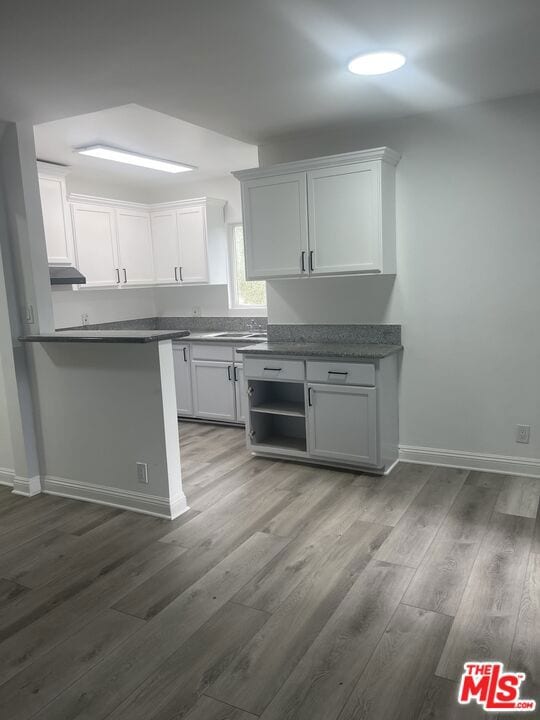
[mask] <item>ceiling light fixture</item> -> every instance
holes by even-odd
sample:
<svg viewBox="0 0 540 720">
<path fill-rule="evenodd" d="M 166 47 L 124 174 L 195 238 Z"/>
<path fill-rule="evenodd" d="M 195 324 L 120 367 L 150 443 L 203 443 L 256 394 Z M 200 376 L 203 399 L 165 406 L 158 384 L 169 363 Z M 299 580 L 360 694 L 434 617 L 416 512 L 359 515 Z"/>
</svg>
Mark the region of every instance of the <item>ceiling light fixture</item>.
<svg viewBox="0 0 540 720">
<path fill-rule="evenodd" d="M 188 165 L 181 163 L 151 157 L 104 145 L 93 145 L 87 147 L 77 148 L 76 151 L 80 154 L 146 168 L 171 173 L 178 173 L 196 170 L 195 166 Z"/>
<path fill-rule="evenodd" d="M 395 71 L 404 65 L 406 61 L 405 56 L 398 52 L 390 51 L 384 51 L 380 52 L 374 52 L 360 55 L 354 58 L 349 62 L 348 67 L 349 71 L 355 74 L 362 75 L 379 75 Z"/>
</svg>

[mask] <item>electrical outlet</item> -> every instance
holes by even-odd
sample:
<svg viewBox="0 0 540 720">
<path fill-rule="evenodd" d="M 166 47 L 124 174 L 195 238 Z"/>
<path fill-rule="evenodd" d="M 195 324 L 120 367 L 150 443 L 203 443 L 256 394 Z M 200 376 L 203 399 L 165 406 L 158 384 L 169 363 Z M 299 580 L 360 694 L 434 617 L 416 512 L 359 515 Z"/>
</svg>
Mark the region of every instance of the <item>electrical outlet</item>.
<svg viewBox="0 0 540 720">
<path fill-rule="evenodd" d="M 24 322 L 27 324 L 34 324 L 35 321 L 34 316 L 34 310 L 33 306 L 30 304 L 24 308 Z"/>
<path fill-rule="evenodd" d="M 528 444 L 530 441 L 530 425 L 519 425 L 519 423 L 516 427 L 516 442 L 521 443 Z"/>
<path fill-rule="evenodd" d="M 199 307 L 193 307 L 192 310 L 192 316 L 195 317 L 200 317 L 202 313 L 201 312 L 201 308 Z"/>
<path fill-rule="evenodd" d="M 89 318 L 88 313 L 82 313 L 81 316 L 82 325 L 84 326 L 88 325 Z"/>
<path fill-rule="evenodd" d="M 137 479 L 139 483 L 145 484 L 149 484 L 148 473 L 148 467 L 147 463 L 138 462 L 136 463 L 137 473 Z"/>
</svg>

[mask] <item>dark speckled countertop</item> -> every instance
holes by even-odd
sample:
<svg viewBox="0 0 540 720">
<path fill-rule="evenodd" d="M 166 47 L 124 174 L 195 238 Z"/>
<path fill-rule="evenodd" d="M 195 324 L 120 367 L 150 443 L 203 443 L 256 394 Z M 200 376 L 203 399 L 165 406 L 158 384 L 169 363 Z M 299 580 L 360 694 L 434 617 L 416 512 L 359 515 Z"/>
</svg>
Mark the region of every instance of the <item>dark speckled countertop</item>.
<svg viewBox="0 0 540 720">
<path fill-rule="evenodd" d="M 189 331 L 181 330 L 172 331 L 168 330 L 84 330 L 75 331 L 71 330 L 69 331 L 59 331 L 52 333 L 28 336 L 18 338 L 22 342 L 28 342 L 47 343 L 51 342 L 70 343 L 146 343 L 183 338 L 189 335 Z"/>
<path fill-rule="evenodd" d="M 254 345 L 250 345 L 237 348 L 238 353 L 254 355 L 270 355 L 307 357 L 377 360 L 399 352 L 403 349 L 403 345 L 363 343 L 304 343 L 265 342 Z"/>
</svg>

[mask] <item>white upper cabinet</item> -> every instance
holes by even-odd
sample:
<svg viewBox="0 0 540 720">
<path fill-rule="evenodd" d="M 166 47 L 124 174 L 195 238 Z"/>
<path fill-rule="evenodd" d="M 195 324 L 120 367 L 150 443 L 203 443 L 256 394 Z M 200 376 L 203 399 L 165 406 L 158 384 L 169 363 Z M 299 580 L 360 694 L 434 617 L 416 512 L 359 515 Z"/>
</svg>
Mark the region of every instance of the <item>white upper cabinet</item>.
<svg viewBox="0 0 540 720">
<path fill-rule="evenodd" d="M 388 147 L 365 151 L 284 164 L 266 168 L 242 171 L 233 174 L 241 181 L 246 249 L 246 270 L 249 279 L 325 275 L 395 273 L 395 168 L 400 156 Z"/>
<path fill-rule="evenodd" d="M 70 211 L 67 201 L 65 180 L 66 168 L 49 167 L 44 163 L 38 163 L 40 193 L 47 254 L 49 264 L 65 266 L 74 264 L 73 236 Z"/>
<path fill-rule="evenodd" d="M 382 266 L 378 211 L 379 163 L 370 162 L 308 172 L 309 222 L 310 256 L 309 261 L 311 274 L 329 274 L 379 272 Z"/>
<path fill-rule="evenodd" d="M 224 201 L 207 198 L 155 205 L 151 206 L 151 219 L 154 253 L 155 275 L 157 284 L 192 284 L 225 283 L 227 278 L 227 263 L 226 231 L 224 219 Z"/>
<path fill-rule="evenodd" d="M 116 218 L 118 242 L 118 257 L 122 283 L 128 285 L 154 285 L 154 264 L 150 214 L 146 212 L 122 208 L 116 210 Z"/>
<path fill-rule="evenodd" d="M 86 287 L 108 287 L 116 285 L 120 285 L 121 281 L 118 258 L 116 231 L 116 221 L 114 209 L 110 207 L 95 204 L 73 203 L 72 210 L 74 233 L 76 249 L 76 263 L 79 270 L 86 278 Z"/>
<path fill-rule="evenodd" d="M 179 248 L 177 226 L 176 211 L 170 209 L 169 211 L 153 212 L 151 216 L 151 221 L 155 274 L 155 280 L 157 284 L 170 284 L 178 282 L 179 278 L 178 273 L 178 268 L 180 264 L 179 257 Z"/>
<path fill-rule="evenodd" d="M 75 258 L 79 269 L 87 278 L 86 287 L 126 287 L 133 286 L 199 284 L 211 283 L 222 284 L 227 282 L 227 242 L 224 218 L 224 201 L 205 198 L 162 204 L 148 205 L 96 198 L 80 195 L 70 195 L 75 243 Z"/>
<path fill-rule="evenodd" d="M 264 278 L 281 277 L 296 277 L 306 273 L 307 269 L 308 237 L 306 179 L 306 173 L 290 174 L 247 180 L 242 184 L 244 235 L 246 239 L 246 255 L 247 277 L 252 280 Z"/>
<path fill-rule="evenodd" d="M 208 250 L 204 209 L 200 206 L 182 208 L 177 211 L 177 224 L 180 254 L 179 273 L 179 282 L 184 283 L 208 283 L 209 279 Z"/>
</svg>

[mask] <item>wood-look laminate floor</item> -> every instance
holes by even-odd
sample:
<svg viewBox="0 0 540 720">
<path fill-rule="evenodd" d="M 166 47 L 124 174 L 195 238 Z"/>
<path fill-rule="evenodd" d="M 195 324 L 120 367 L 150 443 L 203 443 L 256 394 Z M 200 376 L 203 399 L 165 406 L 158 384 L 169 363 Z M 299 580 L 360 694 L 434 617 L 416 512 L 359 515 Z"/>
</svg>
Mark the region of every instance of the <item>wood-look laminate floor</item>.
<svg viewBox="0 0 540 720">
<path fill-rule="evenodd" d="M 245 449 L 242 430 L 191 423 L 180 426 L 185 490 L 192 509 L 174 522 L 54 497 L 21 498 L 0 487 L 0 717 L 4 720 L 181 720 L 414 720 L 490 717 L 486 712 L 456 703 L 457 682 L 465 660 L 498 659 L 529 675 L 522 694 L 540 701 L 540 480 L 402 463 L 385 479 L 250 457 Z"/>
</svg>

